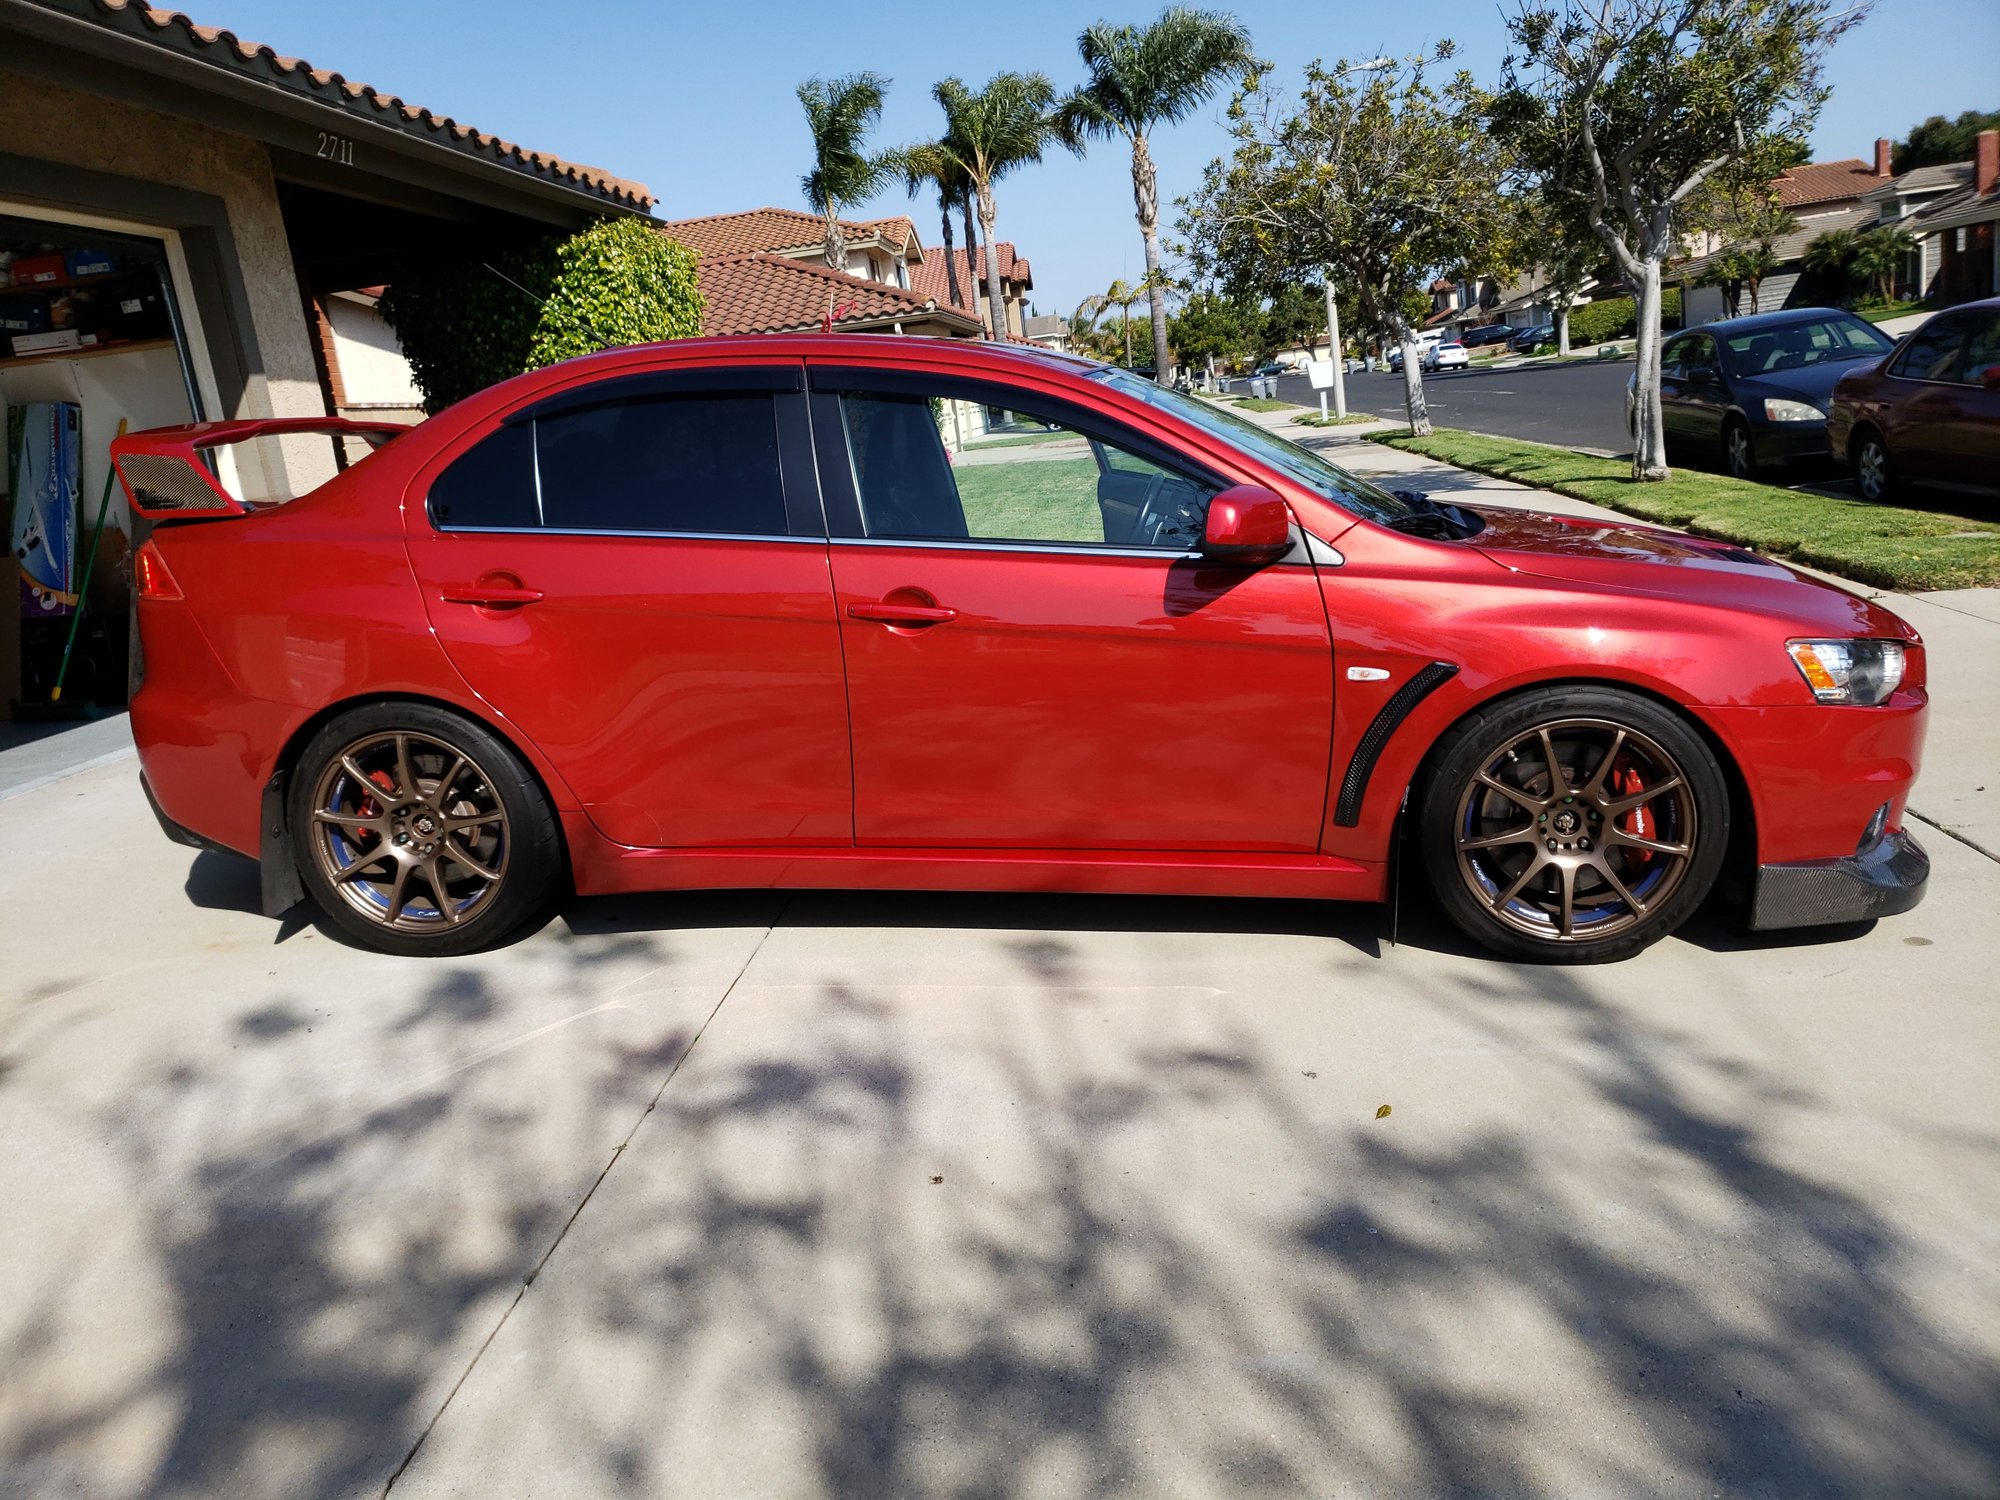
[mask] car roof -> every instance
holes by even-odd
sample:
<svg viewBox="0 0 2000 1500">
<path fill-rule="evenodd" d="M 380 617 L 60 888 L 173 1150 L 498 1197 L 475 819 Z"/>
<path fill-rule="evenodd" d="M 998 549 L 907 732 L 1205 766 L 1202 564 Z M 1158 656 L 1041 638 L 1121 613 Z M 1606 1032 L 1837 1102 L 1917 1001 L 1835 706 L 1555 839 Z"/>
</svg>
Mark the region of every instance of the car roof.
<svg viewBox="0 0 2000 1500">
<path fill-rule="evenodd" d="M 837 358 L 866 351 L 878 354 L 891 347 L 912 351 L 945 352 L 993 365 L 997 369 L 1013 367 L 1075 375 L 1102 368 L 1098 361 L 1029 344 L 884 333 L 837 333 L 829 334 L 775 334 L 708 336 L 609 348 L 561 362 L 563 369 L 581 371 L 597 362 L 623 365 L 635 351 L 711 363 L 717 354 L 739 354 L 761 358 Z"/>
<path fill-rule="evenodd" d="M 1853 313 L 1837 308 L 1815 307 L 1783 310 L 1749 315 L 1733 319 L 1719 320 L 1678 331 L 1686 333 L 1699 332 L 1732 334 L 1792 326 L 1836 316 L 1856 317 Z"/>
</svg>

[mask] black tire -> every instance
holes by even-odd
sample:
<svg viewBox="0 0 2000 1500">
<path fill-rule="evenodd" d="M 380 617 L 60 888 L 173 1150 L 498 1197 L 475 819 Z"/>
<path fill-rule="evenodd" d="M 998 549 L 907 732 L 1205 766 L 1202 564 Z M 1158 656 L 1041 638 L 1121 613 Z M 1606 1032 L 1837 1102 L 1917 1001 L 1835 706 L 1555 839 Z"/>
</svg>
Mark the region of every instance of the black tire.
<svg viewBox="0 0 2000 1500">
<path fill-rule="evenodd" d="M 1707 743 L 1678 714 L 1642 696 L 1611 688 L 1577 685 L 1532 689 L 1471 715 L 1447 733 L 1428 757 L 1420 788 L 1417 829 L 1425 866 L 1444 911 L 1465 934 L 1507 958 L 1548 963 L 1609 963 L 1632 956 L 1675 930 L 1701 905 L 1716 881 L 1730 838 L 1730 804 L 1722 771 Z M 1541 744 L 1551 745 L 1565 784 L 1555 788 Z M 1480 780 L 1483 771 L 1506 783 Z"/>
<path fill-rule="evenodd" d="M 1857 493 L 1863 500 L 1872 503 L 1884 503 L 1894 499 L 1898 489 L 1898 477 L 1884 439 L 1874 428 L 1862 428 L 1850 438 L 1851 468 Z"/>
<path fill-rule="evenodd" d="M 287 817 L 297 867 L 307 891 L 333 924 L 364 947 L 402 956 L 454 956 L 493 946 L 547 909 L 565 870 L 560 832 L 553 809 L 527 764 L 491 730 L 455 712 L 423 703 L 385 702 L 353 708 L 325 724 L 307 744 L 289 778 Z"/>
<path fill-rule="evenodd" d="M 1722 431 L 1722 464 L 1726 473 L 1738 479 L 1751 480 L 1757 477 L 1758 470 L 1751 433 L 1747 424 L 1742 418 L 1733 416 L 1725 421 Z"/>
</svg>

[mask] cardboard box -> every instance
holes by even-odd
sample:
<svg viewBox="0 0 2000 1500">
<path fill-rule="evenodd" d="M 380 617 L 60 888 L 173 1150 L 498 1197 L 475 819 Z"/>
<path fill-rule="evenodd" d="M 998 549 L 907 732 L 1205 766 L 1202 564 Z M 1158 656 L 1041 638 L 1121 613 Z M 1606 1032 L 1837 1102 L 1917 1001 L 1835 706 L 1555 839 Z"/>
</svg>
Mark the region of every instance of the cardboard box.
<svg viewBox="0 0 2000 1500">
<path fill-rule="evenodd" d="M 69 328 L 40 333 L 14 334 L 10 341 L 12 352 L 15 356 L 75 350 L 82 347 L 82 337 L 78 330 Z"/>
<path fill-rule="evenodd" d="M 117 258 L 109 252 L 84 249 L 70 250 L 64 258 L 67 275 L 73 278 L 106 274 L 118 268 Z"/>
<path fill-rule="evenodd" d="M 0 332 L 11 334 L 46 332 L 52 327 L 48 299 L 40 296 L 0 296 Z"/>
</svg>

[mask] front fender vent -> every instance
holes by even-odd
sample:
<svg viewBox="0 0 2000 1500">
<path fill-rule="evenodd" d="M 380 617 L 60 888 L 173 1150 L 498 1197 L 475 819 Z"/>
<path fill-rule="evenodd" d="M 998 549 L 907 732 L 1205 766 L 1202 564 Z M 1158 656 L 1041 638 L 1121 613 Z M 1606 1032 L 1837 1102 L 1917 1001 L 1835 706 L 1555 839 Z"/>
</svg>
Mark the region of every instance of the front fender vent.
<svg viewBox="0 0 2000 1500">
<path fill-rule="evenodd" d="M 1363 734 L 1348 765 L 1337 800 L 1334 819 L 1335 826 L 1356 827 L 1370 776 L 1386 744 L 1400 725 L 1422 700 L 1458 673 L 1460 669 L 1456 664 L 1433 662 L 1420 669 L 1385 702 Z"/>
</svg>

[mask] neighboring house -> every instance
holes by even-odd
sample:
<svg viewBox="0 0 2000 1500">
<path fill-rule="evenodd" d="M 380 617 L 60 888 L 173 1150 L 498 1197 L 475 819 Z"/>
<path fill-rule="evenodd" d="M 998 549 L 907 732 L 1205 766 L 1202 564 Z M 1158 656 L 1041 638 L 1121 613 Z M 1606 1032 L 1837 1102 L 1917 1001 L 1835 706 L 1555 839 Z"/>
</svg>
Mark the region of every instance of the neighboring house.
<svg viewBox="0 0 2000 1500">
<path fill-rule="evenodd" d="M 971 311 L 1003 340 L 1025 338 L 1024 325 L 1027 312 L 1027 294 L 1034 288 L 1028 260 L 1018 255 L 1012 242 L 996 242 L 993 247 L 998 261 L 1005 325 L 996 324 L 990 314 L 984 245 L 970 263 L 965 247 L 953 247 L 949 252 L 949 263 L 956 271 L 960 297 L 957 305 L 961 311 Z M 942 246 L 926 248 L 923 261 L 913 274 L 913 287 L 945 306 L 952 305 L 950 291 L 953 277 L 947 267 L 947 252 Z M 968 308 L 967 299 L 976 296 L 976 305 Z"/>
<path fill-rule="evenodd" d="M 767 207 L 739 212 L 663 222 L 658 226 L 669 236 L 692 249 L 700 257 L 763 254 L 824 266 L 825 223 L 819 215 L 796 210 Z M 911 220 L 901 215 L 877 220 L 839 221 L 847 249 L 844 270 L 849 276 L 906 289 L 912 288 L 911 273 L 925 258 Z"/>
<path fill-rule="evenodd" d="M 321 417 L 353 406 L 405 412 L 411 392 L 372 309 L 371 291 L 403 275 L 476 261 L 477 253 L 578 230 L 609 215 L 648 215 L 654 199 L 644 185 L 528 149 L 331 71 L 135 0 L 0 0 L 0 278 L 12 328 L 0 337 L 0 405 L 64 400 L 80 407 L 80 491 L 95 502 L 108 472 L 107 446 L 121 418 L 136 428 L 230 418 Z M 224 481 L 252 500 L 297 494 L 332 474 L 337 457 L 327 439 L 283 438 L 218 450 Z M 135 543 L 147 532 L 114 488 L 108 526 Z M 16 691 L 16 652 L 0 648 L 0 703 Z M 61 267 L 42 281 L 21 264 Z"/>
<path fill-rule="evenodd" d="M 1029 341 L 1044 347 L 1061 352 L 1069 351 L 1072 341 L 1072 328 L 1068 319 L 1055 315 L 1028 316 L 1025 323 L 1025 336 Z"/>
<path fill-rule="evenodd" d="M 1550 290 L 1543 270 L 1536 266 L 1505 286 L 1485 322 L 1498 321 L 1522 329 L 1556 324 L 1557 298 Z M 1618 282 L 1600 282 L 1594 277 L 1587 276 L 1571 299 L 1571 310 L 1606 297 L 1630 295 Z"/>
<path fill-rule="evenodd" d="M 660 231 L 696 252 L 698 281 L 705 300 L 703 332 L 712 335 L 813 331 L 823 328 L 977 338 L 979 325 L 963 311 L 941 306 L 924 291 L 912 289 L 913 276 L 925 258 L 910 221 L 905 217 L 839 223 L 847 246 L 846 271 L 829 270 L 824 261 L 825 225 L 818 215 L 778 208 L 763 208 L 736 213 L 662 222 Z"/>
<path fill-rule="evenodd" d="M 1472 328 L 1493 321 L 1492 313 L 1502 299 L 1502 287 L 1497 279 L 1489 276 L 1475 276 L 1456 279 L 1438 278 L 1429 288 L 1433 309 L 1421 325 L 1425 329 L 1438 329 L 1450 337 Z"/>
<path fill-rule="evenodd" d="M 317 354 L 332 409 L 340 416 L 370 420 L 391 419 L 414 423 L 425 418 L 424 401 L 398 339 L 377 305 L 385 288 L 377 286 L 333 293 L 313 299 L 311 306 Z"/>
<path fill-rule="evenodd" d="M 1986 131 L 1977 136 L 1970 180 L 1950 192 L 1940 194 L 1908 218 L 1905 227 L 1920 238 L 1928 265 L 1934 246 L 1936 273 L 1928 288 L 1932 300 L 1944 306 L 2000 294 L 2000 131 Z"/>
</svg>

